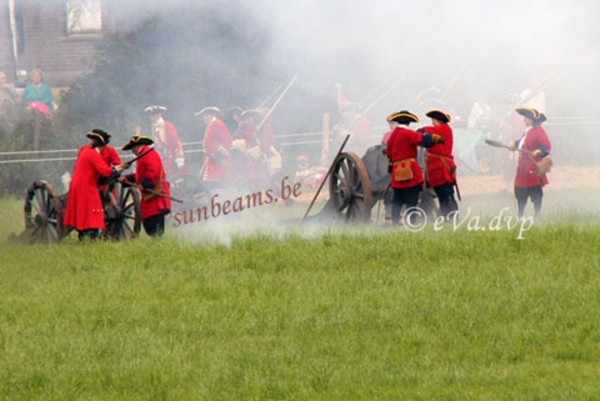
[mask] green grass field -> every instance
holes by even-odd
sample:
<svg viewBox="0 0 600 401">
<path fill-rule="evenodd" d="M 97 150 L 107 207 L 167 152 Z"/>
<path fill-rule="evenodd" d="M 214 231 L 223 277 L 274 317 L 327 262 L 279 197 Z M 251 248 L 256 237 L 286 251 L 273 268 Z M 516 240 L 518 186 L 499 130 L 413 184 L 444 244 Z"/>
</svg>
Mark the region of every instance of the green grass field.
<svg viewBox="0 0 600 401">
<path fill-rule="evenodd" d="M 597 214 L 568 215 L 538 224 L 520 241 L 514 231 L 478 232 L 427 229 L 419 233 L 371 228 L 310 232 L 293 231 L 233 237 L 224 244 L 205 233 L 196 240 L 169 235 L 158 241 L 143 237 L 128 243 L 79 244 L 73 237 L 57 246 L 29 246 L 5 242 L 9 232 L 22 229 L 21 202 L 6 198 L 0 201 L 2 225 L 0 232 L 0 400 L 596 400 L 600 399 L 600 230 Z"/>
</svg>

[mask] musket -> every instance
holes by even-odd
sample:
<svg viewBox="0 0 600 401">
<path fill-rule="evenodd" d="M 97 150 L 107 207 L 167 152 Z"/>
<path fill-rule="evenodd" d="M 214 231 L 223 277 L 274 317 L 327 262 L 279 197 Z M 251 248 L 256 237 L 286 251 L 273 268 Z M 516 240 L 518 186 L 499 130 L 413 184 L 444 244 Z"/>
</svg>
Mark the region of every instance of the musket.
<svg viewBox="0 0 600 401">
<path fill-rule="evenodd" d="M 500 148 L 504 148 L 512 151 L 513 149 L 507 145 L 504 144 L 498 141 L 496 141 L 489 139 L 485 139 L 485 143 L 491 146 Z M 516 150 L 523 153 L 529 154 L 533 156 L 533 153 L 525 149 L 517 149 L 519 148 L 513 150 Z"/>
<path fill-rule="evenodd" d="M 547 172 L 549 172 L 552 165 L 552 161 L 548 156 L 539 161 L 535 160 L 536 155 L 532 152 L 528 150 L 519 148 L 513 149 L 507 145 L 503 144 L 500 142 L 488 139 L 486 139 L 485 142 L 487 144 L 494 147 L 504 148 L 508 149 L 512 151 L 515 150 L 528 155 L 535 167 L 536 171 L 536 175 L 539 177 L 543 176 Z"/>
<path fill-rule="evenodd" d="M 259 109 L 265 105 L 281 88 L 282 86 L 280 83 L 268 96 L 255 108 L 258 109 Z"/>
<path fill-rule="evenodd" d="M 530 94 L 520 101 L 521 104 L 525 104 L 534 98 L 546 88 L 550 83 L 561 75 L 560 73 L 556 74 L 548 74 L 543 77 L 532 89 Z"/>
<path fill-rule="evenodd" d="M 382 100 L 393 90 L 406 79 L 403 77 L 397 81 L 393 84 L 385 91 L 378 97 L 371 102 L 362 112 L 358 114 L 355 118 L 357 120 L 363 117 L 364 116 L 374 107 Z"/>
<path fill-rule="evenodd" d="M 129 168 L 133 163 L 153 150 L 155 148 L 151 148 L 146 151 L 132 159 L 124 163 L 123 162 L 124 169 L 121 171 L 123 171 Z M 105 179 L 101 177 L 98 182 L 98 185 L 103 185 L 110 184 L 116 181 L 119 177 L 117 176 L 118 177 L 111 178 L 106 181 L 104 181 Z M 108 190 L 108 187 L 105 189 Z"/>
<path fill-rule="evenodd" d="M 301 221 L 304 222 L 321 191 L 324 185 L 331 173 L 339 156 L 343 150 L 351 135 L 347 135 L 341 145 L 327 172 L 320 185 L 309 206 L 306 212 Z"/>
<path fill-rule="evenodd" d="M 463 63 L 461 67 L 454 76 L 442 94 L 442 99 L 446 104 L 448 97 L 448 93 L 449 95 L 450 91 L 454 86 L 456 82 L 466 68 L 466 64 Z"/>
<path fill-rule="evenodd" d="M 272 115 L 275 109 L 287 93 L 291 87 L 296 81 L 298 77 L 298 73 L 296 73 L 283 91 L 278 98 L 271 107 L 268 112 L 263 118 L 262 120 L 257 127 L 255 131 L 258 134 L 266 122 Z"/>
<path fill-rule="evenodd" d="M 156 195 L 161 197 L 166 198 L 179 203 L 183 203 L 183 201 L 179 199 L 152 189 L 144 188 L 137 184 L 126 180 L 122 183 L 129 186 L 133 186 L 139 189 L 143 192 L 147 192 L 147 193 Z"/>
<path fill-rule="evenodd" d="M 385 88 L 389 81 L 385 80 L 378 86 L 373 90 L 362 100 L 358 103 L 361 108 L 366 106 L 364 105 L 368 103 L 375 99 L 377 93 L 378 93 L 383 89 Z"/>
<path fill-rule="evenodd" d="M 132 159 L 127 161 L 124 163 L 123 164 L 125 167 L 125 169 L 128 169 L 133 163 L 149 153 L 154 150 L 154 148 L 150 148 L 141 154 Z"/>
</svg>

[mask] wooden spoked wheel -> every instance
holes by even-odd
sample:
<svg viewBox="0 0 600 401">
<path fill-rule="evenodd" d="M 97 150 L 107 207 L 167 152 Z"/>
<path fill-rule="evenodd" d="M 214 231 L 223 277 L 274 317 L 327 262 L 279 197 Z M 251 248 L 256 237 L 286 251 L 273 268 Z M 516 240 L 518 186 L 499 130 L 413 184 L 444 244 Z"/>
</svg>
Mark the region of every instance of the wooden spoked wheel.
<svg viewBox="0 0 600 401">
<path fill-rule="evenodd" d="M 29 233 L 28 238 L 30 243 L 56 243 L 60 241 L 63 235 L 63 222 L 64 212 L 62 203 L 58 194 L 52 184 L 46 181 L 35 181 L 27 191 L 24 205 L 25 229 Z"/>
<path fill-rule="evenodd" d="M 124 185 L 117 181 L 109 186 L 106 192 L 102 193 L 102 197 L 105 214 L 105 229 L 102 236 L 115 240 L 129 240 L 137 237 L 141 229 L 141 196 L 140 192 L 137 188 Z"/>
<path fill-rule="evenodd" d="M 335 162 L 331 173 L 329 189 L 334 212 L 341 219 L 346 222 L 355 223 L 364 223 L 370 221 L 372 202 L 372 196 L 370 182 L 368 173 L 361 159 L 353 152 L 344 152 L 339 155 Z"/>
</svg>

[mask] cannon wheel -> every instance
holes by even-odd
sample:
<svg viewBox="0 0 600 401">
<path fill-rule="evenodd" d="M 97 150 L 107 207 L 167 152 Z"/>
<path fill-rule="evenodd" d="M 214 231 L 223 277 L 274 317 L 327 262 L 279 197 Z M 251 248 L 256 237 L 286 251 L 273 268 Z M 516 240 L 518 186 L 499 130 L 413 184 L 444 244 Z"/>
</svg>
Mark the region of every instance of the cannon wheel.
<svg viewBox="0 0 600 401">
<path fill-rule="evenodd" d="M 344 152 L 339 155 L 334 164 L 331 174 L 329 186 L 330 197 L 335 213 L 347 222 L 370 222 L 372 202 L 372 196 L 370 182 L 368 173 L 361 159 L 353 152 Z"/>
<path fill-rule="evenodd" d="M 25 229 L 29 234 L 29 242 L 34 243 L 39 242 L 52 243 L 56 243 L 60 241 L 63 235 L 63 223 L 64 213 L 62 203 L 58 194 L 52 184 L 46 181 L 35 181 L 27 191 L 24 205 Z"/>
<path fill-rule="evenodd" d="M 121 182 L 116 182 L 110 186 L 111 190 L 107 191 L 107 196 L 104 197 L 105 221 L 106 228 L 103 232 L 103 237 L 115 240 L 129 240 L 137 237 L 141 229 L 141 197 L 140 192 L 136 187 L 124 186 Z"/>
</svg>

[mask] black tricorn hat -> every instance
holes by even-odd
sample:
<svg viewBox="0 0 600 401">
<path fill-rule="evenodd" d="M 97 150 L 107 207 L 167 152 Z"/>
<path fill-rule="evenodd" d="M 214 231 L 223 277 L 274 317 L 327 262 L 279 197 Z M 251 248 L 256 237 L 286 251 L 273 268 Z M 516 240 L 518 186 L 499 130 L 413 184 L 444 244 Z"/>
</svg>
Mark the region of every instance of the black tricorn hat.
<svg viewBox="0 0 600 401">
<path fill-rule="evenodd" d="M 542 113 L 535 109 L 527 107 L 520 107 L 514 110 L 521 115 L 531 120 L 537 125 L 541 124 L 547 120 L 546 116 Z"/>
<path fill-rule="evenodd" d="M 426 116 L 444 123 L 447 123 L 451 121 L 451 119 L 450 115 L 439 110 L 431 110 L 426 113 Z"/>
<path fill-rule="evenodd" d="M 226 112 L 227 115 L 233 115 L 237 114 L 241 115 L 244 111 L 243 107 L 235 106 L 227 109 Z"/>
<path fill-rule="evenodd" d="M 133 148 L 134 146 L 139 145 L 151 145 L 154 143 L 153 139 L 145 136 L 132 136 L 128 142 L 120 149 L 123 150 L 129 150 Z"/>
<path fill-rule="evenodd" d="M 411 123 L 412 122 L 419 122 L 419 120 L 417 116 L 405 110 L 401 110 L 403 111 L 396 112 L 390 115 L 387 119 L 388 122 L 394 121 L 399 123 L 400 124 L 407 125 Z"/>
<path fill-rule="evenodd" d="M 254 117 L 258 119 L 262 118 L 262 114 L 257 110 L 247 110 L 241 113 L 241 119 L 245 119 L 250 117 Z"/>
<path fill-rule="evenodd" d="M 96 139 L 100 141 L 102 145 L 105 145 L 109 143 L 111 135 L 103 130 L 99 129 L 93 129 L 92 131 L 87 133 L 86 136 L 87 137 L 92 139 Z"/>
</svg>

